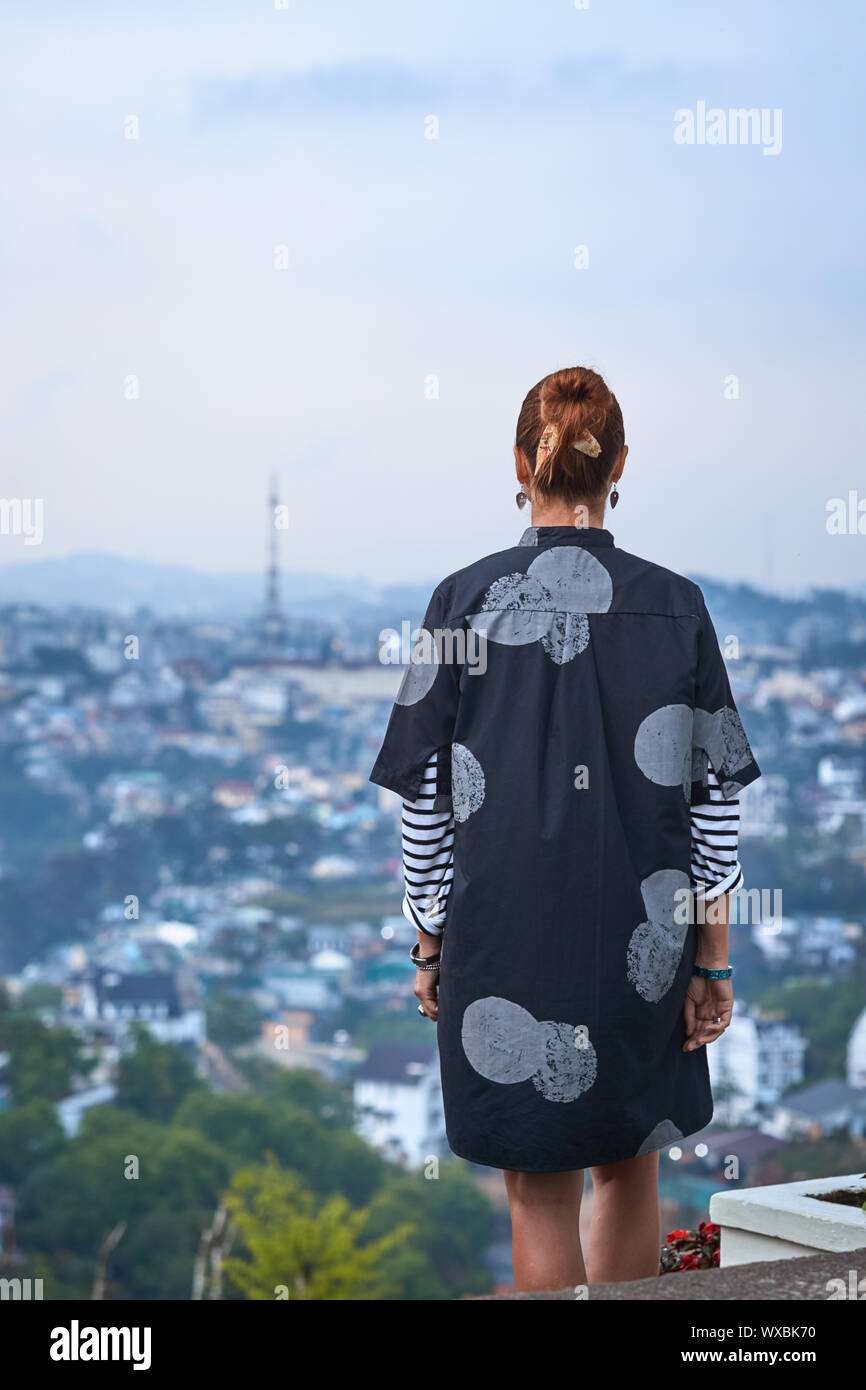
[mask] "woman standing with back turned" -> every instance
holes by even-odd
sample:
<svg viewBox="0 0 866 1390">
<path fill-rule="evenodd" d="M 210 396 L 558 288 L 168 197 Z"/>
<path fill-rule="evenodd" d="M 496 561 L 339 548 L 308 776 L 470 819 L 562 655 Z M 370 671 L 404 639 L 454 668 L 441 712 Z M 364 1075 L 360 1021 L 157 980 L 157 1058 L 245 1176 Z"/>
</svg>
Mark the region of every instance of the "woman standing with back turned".
<svg viewBox="0 0 866 1390">
<path fill-rule="evenodd" d="M 515 449 L 520 506 L 532 502 L 531 523 L 515 545 L 453 573 L 436 588 L 370 779 L 403 797 L 404 913 L 418 928 L 416 995 L 438 1030 L 448 1140 L 456 1155 L 504 1170 L 512 1216 L 514 1276 L 519 1291 L 653 1276 L 659 1257 L 658 1151 L 708 1125 L 713 1112 L 705 1048 L 731 1022 L 732 992 L 727 952 L 727 894 L 742 884 L 737 856 L 738 792 L 760 775 L 732 698 L 724 663 L 699 587 L 671 571 L 619 550 L 603 525 L 606 501 L 615 507 L 627 453 L 620 407 L 601 377 L 587 368 L 556 371 L 532 388 L 519 413 Z M 577 1227 L 585 1167 L 592 1169 L 594 1197 L 586 1261 Z M 480 663 L 465 659 L 474 639 L 483 645 Z"/>
</svg>

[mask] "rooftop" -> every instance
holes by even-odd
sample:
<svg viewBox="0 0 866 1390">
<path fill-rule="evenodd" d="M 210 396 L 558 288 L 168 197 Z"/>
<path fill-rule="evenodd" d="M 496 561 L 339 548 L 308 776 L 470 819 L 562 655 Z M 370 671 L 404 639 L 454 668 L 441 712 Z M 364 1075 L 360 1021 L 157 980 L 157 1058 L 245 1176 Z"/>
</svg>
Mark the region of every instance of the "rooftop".
<svg viewBox="0 0 866 1390">
<path fill-rule="evenodd" d="M 436 1060 L 436 1049 L 429 1045 L 411 1044 L 374 1043 L 365 1060 L 354 1073 L 355 1079 L 374 1080 L 393 1084 L 416 1085 Z"/>
<path fill-rule="evenodd" d="M 779 1103 L 781 1109 L 795 1111 L 816 1119 L 844 1108 L 866 1113 L 866 1089 L 853 1087 L 840 1080 L 826 1080 L 784 1097 Z"/>
</svg>

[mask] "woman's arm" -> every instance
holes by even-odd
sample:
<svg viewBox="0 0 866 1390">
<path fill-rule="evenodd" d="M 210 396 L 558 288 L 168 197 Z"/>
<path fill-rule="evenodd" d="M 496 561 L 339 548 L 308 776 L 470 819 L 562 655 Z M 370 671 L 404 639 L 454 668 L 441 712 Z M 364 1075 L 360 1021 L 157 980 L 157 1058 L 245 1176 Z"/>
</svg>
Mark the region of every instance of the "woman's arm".
<svg viewBox="0 0 866 1390">
<path fill-rule="evenodd" d="M 738 799 L 725 800 L 714 771 L 711 766 L 708 770 L 708 802 L 692 808 L 692 876 L 698 900 L 703 904 L 703 921 L 697 924 L 696 966 L 711 970 L 728 969 L 729 894 L 742 886 L 743 877 L 738 858 L 739 804 Z M 687 1036 L 682 1050 L 690 1051 L 716 1040 L 730 1024 L 733 1007 L 732 979 L 710 980 L 695 976 L 690 982 L 684 1006 L 684 1018 Z"/>
<path fill-rule="evenodd" d="M 731 1023 L 734 998 L 731 978 L 716 980 L 693 976 L 688 987 L 684 1008 L 686 1035 L 683 1051 L 689 1052 L 716 1040 Z M 695 965 L 711 970 L 727 969 L 728 965 L 728 928 L 729 898 L 724 894 L 706 906 L 705 922 L 697 927 L 698 937 Z"/>
<path fill-rule="evenodd" d="M 743 881 L 738 855 L 739 819 L 739 802 L 737 798 L 725 799 L 714 769 L 710 766 L 708 770 L 708 794 L 706 803 L 691 806 L 691 870 L 693 883 L 702 893 L 707 902 L 738 889 Z"/>
<path fill-rule="evenodd" d="M 443 928 L 453 872 L 454 822 L 450 799 L 439 792 L 439 752 L 431 756 L 425 768 L 419 797 L 413 802 L 404 801 L 402 813 L 402 847 L 405 891 L 403 902 L 403 914 L 424 936 L 439 937 Z"/>
<path fill-rule="evenodd" d="M 403 801 L 402 838 L 405 890 L 402 913 L 417 929 L 419 946 L 418 953 L 424 959 L 438 957 L 453 872 L 454 821 L 449 798 L 439 792 L 439 752 L 433 754 L 426 765 L 420 795 L 414 802 Z M 415 993 L 425 1014 L 433 1020 L 438 1016 L 438 971 L 418 969 L 416 973 Z"/>
</svg>

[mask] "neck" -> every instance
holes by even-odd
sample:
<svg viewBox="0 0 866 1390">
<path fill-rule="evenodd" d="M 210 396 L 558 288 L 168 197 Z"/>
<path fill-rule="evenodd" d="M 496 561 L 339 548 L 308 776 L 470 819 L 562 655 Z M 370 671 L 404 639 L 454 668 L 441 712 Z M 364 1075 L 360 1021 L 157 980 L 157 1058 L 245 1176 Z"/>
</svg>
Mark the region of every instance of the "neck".
<svg viewBox="0 0 866 1390">
<path fill-rule="evenodd" d="M 558 501 L 541 504 L 533 500 L 531 510 L 531 525 L 536 526 L 563 526 L 604 528 L 604 506 L 591 508 L 586 503 L 573 506 Z"/>
</svg>

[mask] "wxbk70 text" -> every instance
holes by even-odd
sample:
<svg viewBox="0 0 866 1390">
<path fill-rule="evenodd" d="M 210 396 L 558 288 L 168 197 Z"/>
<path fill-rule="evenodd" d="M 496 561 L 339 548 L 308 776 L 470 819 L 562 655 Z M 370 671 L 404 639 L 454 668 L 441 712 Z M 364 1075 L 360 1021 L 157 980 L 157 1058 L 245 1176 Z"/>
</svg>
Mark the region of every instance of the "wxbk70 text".
<svg viewBox="0 0 866 1390">
<path fill-rule="evenodd" d="M 736 1338 L 741 1340 L 759 1336 L 763 1338 L 804 1339 L 815 1337 L 815 1326 L 776 1326 L 766 1327 L 742 1326 L 735 1328 L 692 1327 L 691 1332 L 693 1337 L 723 1340 Z"/>
</svg>

